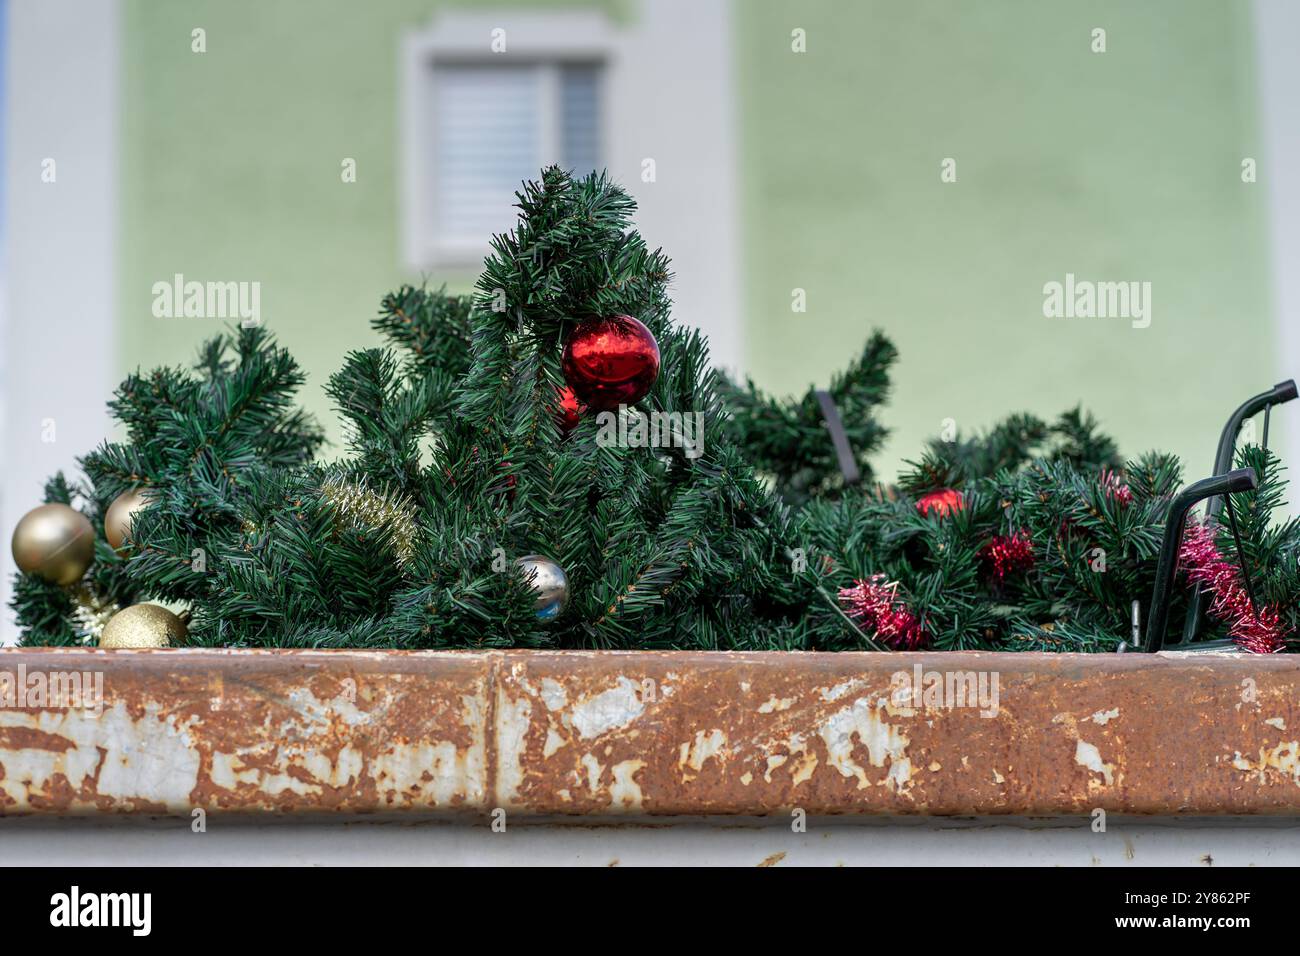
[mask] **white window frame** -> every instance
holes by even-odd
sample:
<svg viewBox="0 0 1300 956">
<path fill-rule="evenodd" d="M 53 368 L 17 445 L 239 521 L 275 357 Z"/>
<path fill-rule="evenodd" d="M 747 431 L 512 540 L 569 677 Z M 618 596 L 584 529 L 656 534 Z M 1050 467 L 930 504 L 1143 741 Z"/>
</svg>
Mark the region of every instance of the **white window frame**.
<svg viewBox="0 0 1300 956">
<path fill-rule="evenodd" d="M 435 111 L 437 66 L 463 65 L 512 65 L 540 67 L 539 104 L 542 156 L 556 155 L 553 139 L 558 129 L 558 88 L 560 67 L 568 64 L 587 63 L 602 66 L 600 136 L 602 153 L 607 157 L 613 133 L 609 104 L 609 75 L 620 53 L 620 38 L 603 13 L 564 10 L 547 13 L 447 14 L 437 17 L 430 27 L 403 37 L 400 123 L 403 165 L 398 202 L 401 217 L 403 262 L 410 271 L 478 269 L 489 249 L 489 236 L 448 238 L 440 232 L 433 191 L 436 187 L 436 123 L 429 121 Z M 492 45 L 497 30 L 505 30 L 505 52 L 493 52 Z"/>
</svg>

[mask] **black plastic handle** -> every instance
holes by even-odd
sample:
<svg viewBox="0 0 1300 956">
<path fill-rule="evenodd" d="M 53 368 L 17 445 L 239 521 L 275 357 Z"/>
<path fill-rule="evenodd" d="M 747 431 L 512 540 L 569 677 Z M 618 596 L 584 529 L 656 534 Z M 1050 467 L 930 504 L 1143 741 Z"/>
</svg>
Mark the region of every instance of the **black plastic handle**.
<svg viewBox="0 0 1300 956">
<path fill-rule="evenodd" d="M 1202 479 L 1182 490 L 1173 500 L 1166 523 L 1152 594 L 1145 641 L 1142 651 L 1158 652 L 1163 646 L 1179 553 L 1188 514 L 1192 507 L 1206 498 L 1236 492 L 1254 490 L 1257 486 L 1257 477 L 1253 468 L 1244 468 Z"/>
<path fill-rule="evenodd" d="M 1262 410 L 1294 400 L 1298 394 L 1295 379 L 1289 379 L 1249 399 L 1236 409 L 1226 422 L 1217 446 L 1214 467 L 1214 474 L 1224 474 L 1232 466 L 1237 436 L 1244 421 Z M 1202 628 L 1206 603 L 1205 590 L 1198 585 L 1193 591 L 1180 643 L 1186 644 L 1196 639 Z M 1216 519 L 1224 506 L 1222 496 L 1213 496 L 1206 506 L 1207 519 Z"/>
<path fill-rule="evenodd" d="M 1249 399 L 1236 409 L 1225 424 L 1217 448 L 1214 469 L 1214 474 L 1223 474 L 1231 467 L 1237 436 L 1244 421 L 1267 407 L 1285 403 L 1297 398 L 1297 387 L 1294 379 L 1289 379 L 1276 385 L 1271 389 Z M 1221 500 L 1211 506 L 1215 515 L 1222 506 Z"/>
</svg>

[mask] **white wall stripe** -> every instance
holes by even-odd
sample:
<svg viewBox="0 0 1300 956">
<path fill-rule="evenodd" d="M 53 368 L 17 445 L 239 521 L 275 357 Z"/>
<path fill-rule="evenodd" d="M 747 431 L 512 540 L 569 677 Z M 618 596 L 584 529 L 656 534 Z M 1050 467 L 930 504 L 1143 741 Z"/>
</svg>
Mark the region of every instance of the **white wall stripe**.
<svg viewBox="0 0 1300 956">
<path fill-rule="evenodd" d="M 119 8 L 117 0 L 43 0 L 10 4 L 5 107 L 7 152 L 5 169 L 8 218 L 4 256 L 7 278 L 0 310 L 0 340 L 5 368 L 4 426 L 0 433 L 0 544 L 0 643 L 12 643 L 18 635 L 8 604 L 13 563 L 8 540 L 21 515 L 38 503 L 43 480 L 58 469 L 75 470 L 75 459 L 106 438 L 110 427 L 105 405 L 114 383 L 119 101 Z M 42 183 L 42 162 L 53 158 L 56 181 Z M 53 420 L 56 441 L 42 441 L 44 421 Z"/>
<path fill-rule="evenodd" d="M 1270 267 L 1278 349 L 1272 359 L 1261 357 L 1261 365 L 1271 361 L 1277 368 L 1276 379 L 1300 378 L 1300 161 L 1300 59 L 1295 50 L 1300 31 L 1300 5 L 1292 0 L 1256 0 L 1254 7 L 1260 127 L 1263 148 L 1258 167 L 1260 185 L 1268 191 Z M 1291 471 L 1290 510 L 1300 515 L 1300 407 L 1296 403 L 1279 409 L 1285 444 L 1279 449 Z"/>
</svg>

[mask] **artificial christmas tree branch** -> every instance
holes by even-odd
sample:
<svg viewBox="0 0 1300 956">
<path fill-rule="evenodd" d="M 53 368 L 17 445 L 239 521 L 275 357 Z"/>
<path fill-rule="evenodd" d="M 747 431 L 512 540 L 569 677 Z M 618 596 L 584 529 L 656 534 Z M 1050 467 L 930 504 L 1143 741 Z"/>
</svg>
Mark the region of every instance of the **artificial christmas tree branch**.
<svg viewBox="0 0 1300 956">
<path fill-rule="evenodd" d="M 182 640 L 194 646 L 301 647 L 841 650 L 921 647 L 942 650 L 1112 651 L 1127 633 L 1132 606 L 1152 593 L 1160 542 L 1181 471 L 1175 458 L 1154 453 L 1124 464 L 1093 418 L 1077 408 L 1050 424 L 1023 413 L 975 436 L 926 443 L 918 460 L 890 486 L 877 481 L 867 461 L 886 433 L 876 418 L 897 352 L 880 332 L 826 391 L 841 414 L 851 461 L 865 480 L 846 484 L 815 388 L 795 401 L 766 397 L 752 382 L 738 388 L 713 370 L 704 337 L 671 321 L 669 260 L 632 229 L 633 200 L 603 174 L 577 178 L 552 167 L 520 191 L 518 225 L 496 238 L 472 297 L 406 285 L 385 298 L 373 323 L 388 345 L 350 353 L 325 388 L 348 429 L 347 447 L 336 461 L 317 461 L 322 432 L 293 402 L 303 374 L 262 329 L 244 329 L 204 345 L 194 370 L 165 369 L 129 377 L 110 406 L 129 440 L 106 444 L 82 460 L 89 483 L 50 482 L 48 528 L 95 538 L 65 583 L 43 579 L 39 548 L 17 581 L 14 601 L 26 644 L 94 643 L 105 611 L 104 640 Z M 1261 482 L 1254 498 L 1233 502 L 1241 542 L 1217 540 L 1218 553 L 1247 560 L 1251 582 L 1284 626 L 1294 628 L 1300 582 L 1290 554 L 1300 545 L 1300 526 L 1269 520 L 1284 485 L 1276 459 L 1247 447 Z M 188 606 L 190 620 L 161 611 L 133 611 L 147 600 Z M 1184 585 L 1172 588 L 1171 615 L 1186 601 Z M 112 628 L 130 610 L 140 626 Z M 1215 635 L 1239 623 L 1217 620 Z"/>
<path fill-rule="evenodd" d="M 728 412 L 727 433 L 745 452 L 758 471 L 771 477 L 778 492 L 791 504 L 835 494 L 843 485 L 842 471 L 828 438 L 824 411 L 814 388 L 797 400 L 779 400 L 766 395 L 749 379 L 742 388 L 723 376 L 719 381 L 719 393 Z M 869 483 L 873 477 L 868 457 L 880 447 L 888 433 L 874 418 L 875 410 L 887 399 L 889 387 L 888 371 L 898 356 L 896 348 L 879 330 L 873 334 L 853 364 L 835 376 L 826 392 L 838 410 L 862 481 Z"/>
</svg>

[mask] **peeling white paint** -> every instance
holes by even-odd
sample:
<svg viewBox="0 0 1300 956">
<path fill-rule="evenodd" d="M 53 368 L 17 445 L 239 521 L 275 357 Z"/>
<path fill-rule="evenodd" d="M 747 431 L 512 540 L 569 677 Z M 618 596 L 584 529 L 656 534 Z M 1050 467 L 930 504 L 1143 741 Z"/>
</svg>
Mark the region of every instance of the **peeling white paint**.
<svg viewBox="0 0 1300 956">
<path fill-rule="evenodd" d="M 200 756 L 189 733 L 195 717 L 181 722 L 171 715 L 163 717 L 159 705 L 148 702 L 142 719 L 132 719 L 123 701 L 116 701 L 96 718 L 81 710 L 30 712 L 0 708 L 0 726 L 33 730 L 67 739 L 72 746 L 63 751 L 32 748 L 0 752 L 0 763 L 5 769 L 0 788 L 21 806 L 27 804 L 29 792 L 50 792 L 59 776 L 65 778 L 76 790 L 93 780 L 99 767 L 97 794 L 124 801 L 141 796 L 171 808 L 186 807 L 199 778 Z"/>
<path fill-rule="evenodd" d="M 548 676 L 541 679 L 540 695 L 547 709 L 554 712 L 562 709 L 567 703 L 567 691 L 559 682 Z"/>
<path fill-rule="evenodd" d="M 299 765 L 318 783 L 313 785 L 319 790 L 323 785 L 334 789 L 347 787 L 358 779 L 364 763 L 364 756 L 350 744 L 341 748 L 335 760 L 319 750 L 301 755 Z M 267 788 L 274 792 L 284 789 L 296 789 L 294 785 L 302 783 L 297 777 L 287 773 L 283 775 L 272 775 L 267 779 L 272 782 Z M 279 777 L 286 778 L 282 783 Z"/>
<path fill-rule="evenodd" d="M 590 753 L 582 755 L 581 762 L 586 772 L 588 790 L 593 795 L 598 794 L 601 786 L 600 782 L 603 774 L 603 765 Z"/>
<path fill-rule="evenodd" d="M 690 768 L 698 773 L 702 768 L 704 763 L 711 758 L 725 759 L 727 737 L 720 729 L 713 729 L 706 735 L 704 731 L 697 731 L 693 740 L 680 744 L 679 766 Z"/>
<path fill-rule="evenodd" d="M 901 757 L 892 762 L 885 781 L 887 786 L 900 793 L 906 793 L 910 786 L 913 773 L 910 759 L 906 757 Z"/>
<path fill-rule="evenodd" d="M 629 810 L 638 810 L 642 807 L 643 797 L 641 789 L 634 777 L 635 773 L 646 765 L 641 759 L 621 761 L 612 767 L 613 782 L 610 787 L 610 794 L 613 805 Z"/>
<path fill-rule="evenodd" d="M 482 800 L 484 791 L 481 752 L 477 748 L 461 749 L 449 741 L 396 745 L 371 760 L 368 770 L 384 803 L 440 807 L 451 806 L 460 794 L 473 803 Z M 431 779 L 423 779 L 426 772 Z"/>
<path fill-rule="evenodd" d="M 910 788 L 911 764 L 905 753 L 910 739 L 896 727 L 886 722 L 880 714 L 886 704 L 883 698 L 858 698 L 853 704 L 830 715 L 821 722 L 818 729 L 827 750 L 829 764 L 845 776 L 856 777 L 859 790 L 871 785 L 865 769 L 854 760 L 855 737 L 867 750 L 869 764 L 877 768 L 891 765 L 884 784 L 901 793 Z"/>
<path fill-rule="evenodd" d="M 797 785 L 810 779 L 819 763 L 817 755 L 808 751 L 792 769 L 791 775 L 792 785 Z"/>
<path fill-rule="evenodd" d="M 386 751 L 372 758 L 367 770 L 385 804 L 443 807 L 453 805 L 458 796 L 472 803 L 482 801 L 486 791 L 485 742 L 486 733 L 480 701 L 475 696 L 463 695 L 462 723 L 470 732 L 470 745 L 462 750 L 452 741 L 424 741 L 407 744 L 395 743 Z"/>
<path fill-rule="evenodd" d="M 1275 717 L 1264 720 L 1265 724 L 1284 731 L 1286 728 L 1285 719 L 1281 717 Z"/>
<path fill-rule="evenodd" d="M 564 738 L 552 727 L 548 727 L 546 740 L 543 749 L 543 757 L 548 758 L 567 744 Z"/>
<path fill-rule="evenodd" d="M 1270 770 L 1291 778 L 1294 784 L 1300 787 L 1300 741 L 1284 741 L 1271 748 L 1260 748 L 1258 761 L 1253 762 L 1237 751 L 1234 756 L 1233 768 L 1256 775 L 1262 782 L 1267 776 Z"/>
<path fill-rule="evenodd" d="M 1106 711 L 1100 711 L 1093 713 L 1089 719 L 1094 723 L 1100 725 L 1106 725 L 1110 720 L 1119 718 L 1120 712 L 1119 706 Z"/>
<path fill-rule="evenodd" d="M 1113 766 L 1104 762 L 1101 757 L 1099 749 L 1094 745 L 1080 739 L 1076 741 L 1075 762 L 1091 771 L 1102 775 L 1107 785 L 1113 784 Z"/>
<path fill-rule="evenodd" d="M 210 776 L 213 785 L 225 790 L 235 790 L 242 786 L 256 786 L 259 782 L 259 774 L 257 768 L 245 768 L 237 755 L 229 753 L 217 752 L 212 754 Z"/>
<path fill-rule="evenodd" d="M 321 700 L 307 686 L 293 688 L 287 695 L 288 702 L 296 712 L 295 716 L 281 724 L 282 732 L 295 732 L 301 734 L 327 733 L 333 719 L 339 719 L 349 726 L 356 726 L 381 719 L 391 702 L 387 701 L 370 711 L 359 709 L 351 695 L 340 694 L 332 698 Z"/>
<path fill-rule="evenodd" d="M 778 698 L 774 695 L 757 709 L 759 714 L 768 714 L 788 710 L 796 702 L 796 698 Z"/>
<path fill-rule="evenodd" d="M 840 683 L 828 688 L 819 688 L 818 692 L 822 700 L 828 702 L 834 702 L 865 686 L 865 681 L 860 678 L 855 678 Z"/>
<path fill-rule="evenodd" d="M 372 719 L 345 696 L 323 701 L 302 687 L 288 698 L 297 713 L 278 725 L 278 738 L 249 750 L 211 753 L 206 777 L 212 786 L 224 790 L 252 789 L 271 797 L 287 792 L 306 797 L 318 797 L 328 788 L 345 789 L 370 776 L 382 799 L 401 805 L 443 806 L 458 796 L 481 801 L 484 790 L 484 728 L 479 700 L 465 695 L 463 721 L 471 730 L 473 745 L 462 753 L 454 743 L 427 741 L 409 745 L 396 744 L 367 764 L 362 750 L 348 743 L 332 759 L 319 747 L 319 733 L 330 728 L 330 712 L 352 727 Z M 144 702 L 145 716 L 135 720 L 128 715 L 125 703 L 118 701 L 95 720 L 77 712 L 41 711 L 0 711 L 0 726 L 32 729 L 66 738 L 73 745 L 65 751 L 30 748 L 0 757 L 7 770 L 0 789 L 23 804 L 28 792 L 50 791 L 58 775 L 66 778 L 75 790 L 90 784 L 98 767 L 95 795 L 125 803 L 139 798 L 174 809 L 190 808 L 202 771 L 201 754 L 193 737 L 202 721 L 197 715 L 180 720 L 153 702 Z"/>
<path fill-rule="evenodd" d="M 496 747 L 496 797 L 507 804 L 516 799 L 525 774 L 524 767 L 526 736 L 530 723 L 532 711 L 531 701 L 525 696 L 513 701 L 503 687 L 497 690 L 495 739 Z"/>
<path fill-rule="evenodd" d="M 569 712 L 572 725 L 583 739 L 590 739 L 613 730 L 626 727 L 643 714 L 646 707 L 640 697 L 641 685 L 625 676 L 620 676 L 616 686 L 572 705 Z"/>
<path fill-rule="evenodd" d="M 364 764 L 363 754 L 349 745 L 341 749 L 336 760 L 332 760 L 322 752 L 305 749 L 296 744 L 268 747 L 262 756 L 269 752 L 271 765 L 283 768 L 285 772 L 269 772 L 249 762 L 247 758 L 257 752 L 229 753 L 216 752 L 212 756 L 211 779 L 214 785 L 228 790 L 251 785 L 261 792 L 274 797 L 286 791 L 302 796 L 320 796 L 326 787 L 344 788 L 360 779 Z M 288 770 L 300 770 L 310 779 L 304 779 Z"/>
</svg>

